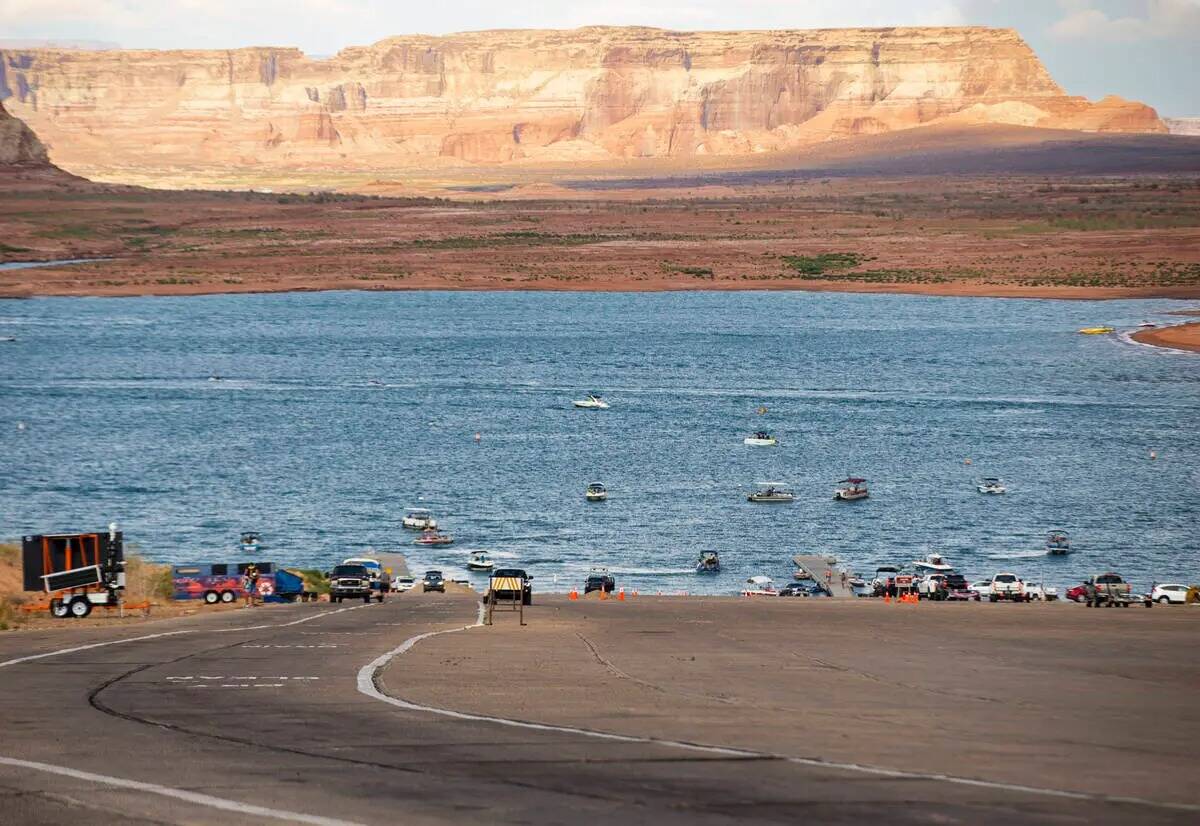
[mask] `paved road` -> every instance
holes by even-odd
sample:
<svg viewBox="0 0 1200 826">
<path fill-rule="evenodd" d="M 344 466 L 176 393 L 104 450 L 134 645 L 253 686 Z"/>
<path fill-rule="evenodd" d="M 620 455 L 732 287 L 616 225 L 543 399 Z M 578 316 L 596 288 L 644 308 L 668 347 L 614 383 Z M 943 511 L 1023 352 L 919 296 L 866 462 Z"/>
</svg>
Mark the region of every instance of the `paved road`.
<svg viewBox="0 0 1200 826">
<path fill-rule="evenodd" d="M 562 730 L 536 730 L 397 707 L 361 691 L 360 670 L 417 635 L 472 625 L 478 615 L 473 597 L 463 593 L 409 593 L 384 603 L 343 608 L 313 604 L 230 612 L 130 628 L 10 634 L 0 638 L 0 808 L 6 822 L 23 824 L 238 823 L 293 821 L 315 823 L 459 823 L 471 821 L 538 823 L 727 823 L 741 820 L 847 822 L 884 818 L 888 823 L 1085 822 L 1195 822 L 1196 812 L 1156 811 L 918 779 L 873 776 L 734 753 L 692 751 L 668 744 L 610 740 Z M 384 693 L 403 697 L 406 665 L 403 653 L 376 676 Z M 450 686 L 461 663 L 448 655 L 437 662 Z M 494 681 L 536 679 L 536 674 L 497 671 Z"/>
</svg>

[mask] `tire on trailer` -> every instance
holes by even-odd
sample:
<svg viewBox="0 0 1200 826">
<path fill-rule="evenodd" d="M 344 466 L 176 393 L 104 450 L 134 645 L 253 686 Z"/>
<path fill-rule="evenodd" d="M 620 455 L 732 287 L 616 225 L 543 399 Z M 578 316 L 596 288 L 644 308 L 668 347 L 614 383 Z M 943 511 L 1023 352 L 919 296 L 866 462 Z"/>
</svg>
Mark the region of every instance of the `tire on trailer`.
<svg viewBox="0 0 1200 826">
<path fill-rule="evenodd" d="M 215 591 L 206 591 L 203 596 L 203 600 L 205 604 L 216 604 L 220 599 L 220 594 Z"/>
<path fill-rule="evenodd" d="M 74 618 L 85 618 L 92 612 L 92 603 L 85 597 L 73 599 L 69 605 L 70 615 Z"/>
<path fill-rule="evenodd" d="M 50 614 L 56 618 L 69 618 L 70 616 L 68 605 L 61 599 L 52 599 L 50 605 Z"/>
<path fill-rule="evenodd" d="M 221 592 L 219 596 L 221 602 L 227 604 L 233 603 L 236 599 L 236 594 L 231 591 L 227 590 Z"/>
</svg>

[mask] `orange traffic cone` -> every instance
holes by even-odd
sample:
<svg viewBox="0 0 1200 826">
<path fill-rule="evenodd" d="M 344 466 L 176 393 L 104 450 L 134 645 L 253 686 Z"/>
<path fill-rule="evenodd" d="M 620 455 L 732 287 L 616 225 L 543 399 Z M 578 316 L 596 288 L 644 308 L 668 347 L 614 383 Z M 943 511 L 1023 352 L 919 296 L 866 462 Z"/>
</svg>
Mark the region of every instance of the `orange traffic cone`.
<svg viewBox="0 0 1200 826">
<path fill-rule="evenodd" d="M 607 599 L 607 595 L 604 589 L 602 587 L 599 592 L 599 597 L 601 601 L 603 601 Z"/>
<path fill-rule="evenodd" d="M 619 591 L 618 596 L 618 600 L 621 601 L 625 601 L 625 592 L 623 587 Z"/>
<path fill-rule="evenodd" d="M 573 601 L 578 599 L 579 597 L 577 589 L 573 587 L 569 595 L 569 599 Z"/>
<path fill-rule="evenodd" d="M 890 594 L 885 594 L 884 601 L 885 604 L 890 604 L 891 602 L 891 598 Z"/>
</svg>

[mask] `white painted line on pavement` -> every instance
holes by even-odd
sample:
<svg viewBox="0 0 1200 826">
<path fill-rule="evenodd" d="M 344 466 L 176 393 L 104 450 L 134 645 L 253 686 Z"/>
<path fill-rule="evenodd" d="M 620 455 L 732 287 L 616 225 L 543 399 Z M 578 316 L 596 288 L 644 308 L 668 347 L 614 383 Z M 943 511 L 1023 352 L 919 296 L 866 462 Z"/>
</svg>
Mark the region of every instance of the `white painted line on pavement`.
<svg viewBox="0 0 1200 826">
<path fill-rule="evenodd" d="M 423 640 L 444 634 L 459 632 L 483 626 L 485 607 L 481 601 L 475 624 L 424 633 L 408 638 L 398 647 L 380 656 L 360 669 L 357 675 L 357 690 L 372 698 L 406 710 L 435 714 L 451 718 L 489 723 L 532 730 L 578 735 L 620 742 L 648 744 L 724 756 L 773 759 L 800 765 L 910 780 L 923 780 L 1051 797 L 1137 805 L 1177 811 L 1200 812 L 1200 805 L 1168 802 L 1125 796 L 1114 796 L 1077 791 L 1038 787 L 944 774 L 899 770 L 882 767 L 773 753 L 632 735 L 626 735 L 568 726 L 547 724 L 462 712 L 449 709 L 412 703 L 383 693 L 376 684 L 376 676 L 396 657 L 402 655 Z"/>
<path fill-rule="evenodd" d="M 285 623 L 265 624 L 227 628 L 201 629 L 184 629 L 83 645 L 25 656 L 0 662 L 0 668 L 56 656 L 104 647 L 180 635 L 204 633 L 224 633 L 286 627 L 297 625 L 348 611 L 353 611 L 367 606 L 367 604 L 323 612 Z"/>
<path fill-rule="evenodd" d="M 97 774 L 44 763 L 0 756 L 0 764 L 69 777 L 80 780 L 162 796 L 239 814 L 324 826 L 360 826 L 354 822 L 283 810 L 269 808 L 216 797 L 200 793 L 138 781 Z"/>
</svg>

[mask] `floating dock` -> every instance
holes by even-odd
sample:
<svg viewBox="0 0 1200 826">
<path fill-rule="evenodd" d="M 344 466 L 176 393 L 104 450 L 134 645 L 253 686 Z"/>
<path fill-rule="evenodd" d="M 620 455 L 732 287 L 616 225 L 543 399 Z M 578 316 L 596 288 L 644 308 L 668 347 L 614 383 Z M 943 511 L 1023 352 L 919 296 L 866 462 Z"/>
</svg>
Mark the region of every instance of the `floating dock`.
<svg viewBox="0 0 1200 826">
<path fill-rule="evenodd" d="M 838 567 L 837 557 L 829 556 L 807 555 L 796 555 L 791 559 L 796 566 L 809 572 L 815 580 L 829 587 L 833 597 L 838 598 L 854 598 L 854 592 L 847 586 L 842 586 L 841 574 L 844 569 Z M 826 577 L 827 570 L 831 575 L 827 581 Z"/>
</svg>

